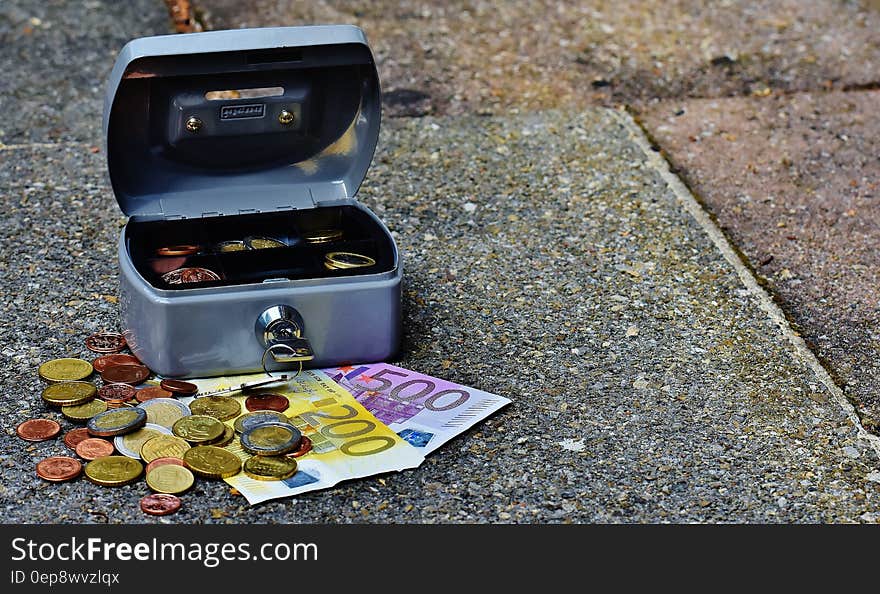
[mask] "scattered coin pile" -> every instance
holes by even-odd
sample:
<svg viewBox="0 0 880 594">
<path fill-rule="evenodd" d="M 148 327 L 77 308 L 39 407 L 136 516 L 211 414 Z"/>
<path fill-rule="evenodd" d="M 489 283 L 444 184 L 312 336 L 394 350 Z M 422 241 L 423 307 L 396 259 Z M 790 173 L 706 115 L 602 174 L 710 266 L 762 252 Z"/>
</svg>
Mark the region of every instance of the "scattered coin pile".
<svg viewBox="0 0 880 594">
<path fill-rule="evenodd" d="M 84 474 L 89 482 L 108 487 L 128 485 L 144 477 L 146 484 L 154 493 L 140 500 L 142 512 L 153 515 L 165 515 L 176 512 L 181 506 L 179 495 L 190 489 L 197 479 L 224 479 L 243 472 L 255 480 L 285 480 L 297 472 L 297 459 L 311 452 L 312 442 L 297 429 L 283 413 L 290 406 L 286 396 L 271 393 L 253 394 L 246 399 L 244 412 L 236 399 L 221 395 L 197 396 L 197 385 L 184 381 L 163 378 L 158 385 L 142 385 L 153 374 L 135 356 L 119 352 L 126 348 L 125 338 L 119 333 L 103 332 L 86 338 L 86 348 L 100 355 L 91 362 L 74 358 L 55 359 L 42 364 L 37 372 L 46 385 L 41 395 L 45 404 L 59 408 L 66 419 L 86 426 L 68 431 L 63 438 L 64 444 L 78 456 L 53 456 L 38 462 L 36 472 L 41 479 L 51 482 L 70 481 Z M 61 434 L 61 426 L 56 420 L 39 418 L 23 421 L 15 430 L 22 440 L 35 442 L 53 439 Z M 103 382 L 100 387 L 89 381 L 96 372 Z M 176 398 L 195 396 L 189 406 Z M 249 454 L 242 457 L 224 446 Z"/>
</svg>

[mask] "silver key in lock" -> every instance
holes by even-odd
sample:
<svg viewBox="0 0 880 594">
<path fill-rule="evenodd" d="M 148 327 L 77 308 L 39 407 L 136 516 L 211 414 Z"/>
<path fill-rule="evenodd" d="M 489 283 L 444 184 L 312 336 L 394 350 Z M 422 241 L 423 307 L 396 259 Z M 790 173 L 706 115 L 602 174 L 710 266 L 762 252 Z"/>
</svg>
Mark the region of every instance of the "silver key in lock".
<svg viewBox="0 0 880 594">
<path fill-rule="evenodd" d="M 304 323 L 301 316 L 293 307 L 286 305 L 275 305 L 263 311 L 256 321 L 255 330 L 257 338 L 261 345 L 268 350 L 275 362 L 280 363 L 288 363 L 308 361 L 314 359 L 314 353 L 308 340 L 303 335 Z M 284 348 L 272 348 L 281 344 Z"/>
</svg>

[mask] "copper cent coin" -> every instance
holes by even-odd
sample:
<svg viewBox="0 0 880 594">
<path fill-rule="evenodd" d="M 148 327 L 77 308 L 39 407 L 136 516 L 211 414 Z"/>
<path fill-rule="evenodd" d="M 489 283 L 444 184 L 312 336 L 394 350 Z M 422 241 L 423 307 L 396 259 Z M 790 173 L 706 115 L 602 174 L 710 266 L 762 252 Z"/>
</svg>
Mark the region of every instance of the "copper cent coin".
<svg viewBox="0 0 880 594">
<path fill-rule="evenodd" d="M 146 367 L 142 365 L 130 365 L 116 365 L 108 367 L 102 372 L 101 376 L 104 382 L 109 383 L 123 383 L 131 385 L 136 385 L 141 383 L 148 378 L 150 374 L 150 370 Z"/>
<path fill-rule="evenodd" d="M 125 339 L 122 334 L 114 332 L 100 332 L 90 336 L 85 340 L 85 344 L 88 349 L 97 353 L 116 353 L 124 349 L 126 345 Z"/>
<path fill-rule="evenodd" d="M 180 498 L 174 495 L 161 493 L 156 493 L 143 497 L 140 501 L 140 506 L 143 512 L 151 515 L 162 516 L 172 514 L 179 510 L 181 506 L 181 502 Z"/>
<path fill-rule="evenodd" d="M 109 456 L 114 453 L 114 445 L 110 442 L 103 439 L 91 437 L 80 442 L 75 449 L 77 455 L 86 460 L 90 461 L 100 457 Z"/>
<path fill-rule="evenodd" d="M 92 365 L 96 372 L 101 373 L 108 367 L 115 365 L 121 365 L 125 364 L 136 365 L 141 365 L 141 361 L 134 356 L 127 354 L 112 354 L 100 356 L 93 360 Z"/>
<path fill-rule="evenodd" d="M 312 441 L 308 437 L 303 435 L 301 438 L 298 449 L 288 454 L 288 456 L 296 458 L 300 457 L 306 454 L 312 450 Z"/>
<path fill-rule="evenodd" d="M 289 408 L 289 399 L 283 395 L 272 393 L 265 393 L 248 397 L 245 402 L 245 406 L 248 411 L 269 410 L 279 412 L 283 412 Z"/>
<path fill-rule="evenodd" d="M 32 419 L 23 422 L 16 427 L 16 432 L 19 437 L 27 441 L 38 442 L 52 439 L 60 433 L 61 428 L 58 422 L 48 419 Z"/>
<path fill-rule="evenodd" d="M 170 464 L 182 466 L 186 466 L 184 462 L 181 458 L 167 457 L 158 458 L 148 463 L 146 467 L 145 472 L 147 474 L 153 469 L 159 466 Z"/>
<path fill-rule="evenodd" d="M 163 379 L 160 383 L 160 388 L 181 396 L 190 396 L 196 394 L 198 391 L 198 385 L 188 382 L 179 380 L 167 379 Z"/>
<path fill-rule="evenodd" d="M 197 267 L 191 268 L 184 268 L 181 277 L 183 283 L 194 283 L 218 280 L 220 280 L 220 276 L 211 270 Z"/>
<path fill-rule="evenodd" d="M 159 256 L 184 256 L 193 254 L 199 251 L 199 246 L 195 245 L 176 245 L 172 246 L 162 247 L 156 250 L 156 254 Z"/>
<path fill-rule="evenodd" d="M 122 405 L 135 396 L 137 392 L 136 388 L 130 385 L 121 383 L 111 383 L 103 385 L 99 388 L 97 393 L 98 397 L 107 402 L 109 408 L 114 408 Z"/>
<path fill-rule="evenodd" d="M 64 437 L 64 442 L 67 447 L 75 451 L 77 445 L 84 440 L 92 437 L 88 432 L 87 428 L 76 428 L 78 429 L 73 429 L 67 432 Z"/>
<path fill-rule="evenodd" d="M 172 392 L 166 390 L 159 386 L 151 386 L 138 390 L 135 396 L 136 400 L 141 403 L 145 402 L 145 401 L 157 398 L 169 398 L 173 396 Z"/>
<path fill-rule="evenodd" d="M 153 271 L 160 275 L 162 275 L 182 267 L 185 263 L 187 259 L 186 257 L 165 257 L 153 260 L 150 265 Z"/>
<path fill-rule="evenodd" d="M 55 456 L 44 459 L 36 465 L 36 472 L 39 477 L 50 482 L 61 482 L 70 480 L 77 477 L 82 472 L 82 464 L 77 460 L 71 457 L 63 456 Z"/>
<path fill-rule="evenodd" d="M 196 267 L 190 268 L 180 268 L 167 273 L 161 276 L 162 280 L 169 284 L 175 285 L 178 284 L 187 284 L 221 280 L 219 275 L 208 269 Z"/>
</svg>

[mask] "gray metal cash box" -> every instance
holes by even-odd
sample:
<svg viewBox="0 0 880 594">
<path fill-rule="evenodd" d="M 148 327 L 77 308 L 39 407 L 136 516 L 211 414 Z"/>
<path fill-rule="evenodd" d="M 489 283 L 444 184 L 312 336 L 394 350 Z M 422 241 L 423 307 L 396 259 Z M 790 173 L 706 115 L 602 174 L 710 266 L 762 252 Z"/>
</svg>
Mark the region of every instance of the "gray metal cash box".
<svg viewBox="0 0 880 594">
<path fill-rule="evenodd" d="M 354 197 L 370 165 L 379 133 L 381 109 L 379 82 L 372 54 L 362 31 L 354 26 L 318 26 L 235 30 L 135 39 L 123 47 L 109 78 L 103 122 L 111 184 L 121 208 L 129 218 L 119 240 L 120 300 L 123 331 L 134 354 L 157 374 L 173 377 L 197 377 L 285 368 L 298 365 L 319 366 L 386 360 L 397 351 L 400 339 L 401 263 L 396 245 L 386 226 Z"/>
</svg>

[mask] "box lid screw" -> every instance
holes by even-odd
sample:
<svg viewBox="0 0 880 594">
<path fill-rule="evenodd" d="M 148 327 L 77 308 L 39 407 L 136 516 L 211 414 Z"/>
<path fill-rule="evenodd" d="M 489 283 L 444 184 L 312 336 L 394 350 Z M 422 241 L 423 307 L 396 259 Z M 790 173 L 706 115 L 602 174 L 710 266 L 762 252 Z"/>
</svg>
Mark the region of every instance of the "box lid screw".
<svg viewBox="0 0 880 594">
<path fill-rule="evenodd" d="M 295 117 L 293 113 L 285 109 L 280 112 L 278 118 L 279 123 L 283 125 L 291 125 L 294 121 Z"/>
<path fill-rule="evenodd" d="M 202 126 L 202 121 L 198 118 L 191 116 L 186 121 L 185 126 L 188 131 L 194 133 L 198 132 Z"/>
</svg>

